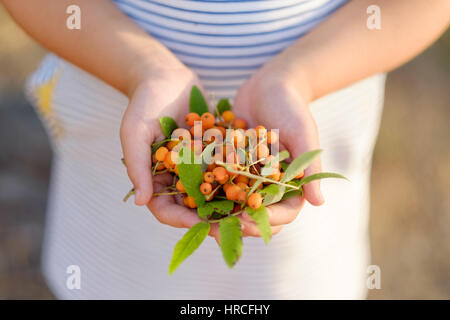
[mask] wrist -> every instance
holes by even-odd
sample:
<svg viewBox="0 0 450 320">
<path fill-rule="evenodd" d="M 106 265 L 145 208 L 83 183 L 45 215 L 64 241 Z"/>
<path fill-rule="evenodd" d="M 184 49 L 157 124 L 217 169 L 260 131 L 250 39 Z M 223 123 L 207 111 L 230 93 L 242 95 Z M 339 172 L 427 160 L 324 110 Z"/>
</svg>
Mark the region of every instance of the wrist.
<svg viewBox="0 0 450 320">
<path fill-rule="evenodd" d="M 166 53 L 149 55 L 152 59 L 141 59 L 134 63 L 128 74 L 127 88 L 125 93 L 130 97 L 131 97 L 138 87 L 146 83 L 151 83 L 155 81 L 170 81 L 171 77 L 180 76 L 184 74 L 190 73 L 190 71 L 185 65 L 169 52 Z"/>
<path fill-rule="evenodd" d="M 268 86 L 273 86 L 280 89 L 286 88 L 294 90 L 300 94 L 306 104 L 308 104 L 314 100 L 314 94 L 309 79 L 307 71 L 298 64 L 294 63 L 281 55 L 279 55 L 264 66 L 260 71 L 260 78 L 267 83 Z"/>
</svg>

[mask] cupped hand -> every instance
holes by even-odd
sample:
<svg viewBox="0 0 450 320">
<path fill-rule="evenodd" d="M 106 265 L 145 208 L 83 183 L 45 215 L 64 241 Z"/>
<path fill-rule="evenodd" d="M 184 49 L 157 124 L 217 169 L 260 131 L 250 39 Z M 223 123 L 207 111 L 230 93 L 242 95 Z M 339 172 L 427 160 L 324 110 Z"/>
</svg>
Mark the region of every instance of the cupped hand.
<svg viewBox="0 0 450 320">
<path fill-rule="evenodd" d="M 233 110 L 238 117 L 246 119 L 250 128 L 260 124 L 269 129 L 279 129 L 280 145 L 284 146 L 290 153 L 292 159 L 297 157 L 303 153 L 311 150 L 320 149 L 317 127 L 309 108 L 307 91 L 300 90 L 298 85 L 300 81 L 287 73 L 281 72 L 278 67 L 268 64 L 242 85 L 235 98 Z M 282 226 L 292 222 L 296 218 L 304 204 L 305 199 L 311 204 L 317 206 L 323 204 L 324 200 L 320 190 L 319 181 L 314 181 L 304 186 L 304 198 L 298 197 L 291 198 L 280 203 L 275 204 L 268 207 L 269 216 L 273 234 L 279 232 Z M 245 212 L 242 216 L 244 228 L 244 235 L 255 236 L 260 236 L 258 227 Z M 305 176 L 307 176 L 321 172 L 321 161 L 318 159 L 305 170 Z"/>
<path fill-rule="evenodd" d="M 122 120 L 120 135 L 128 175 L 135 189 L 135 205 L 147 205 L 150 210 L 159 222 L 178 228 L 188 228 L 200 221 L 196 212 L 183 206 L 175 196 L 151 196 L 156 192 L 161 191 L 164 187 L 172 184 L 172 178 L 168 173 L 152 177 L 152 163 L 151 144 L 164 138 L 159 121 L 160 116 L 169 116 L 173 118 L 179 123 L 183 123 L 189 101 L 190 92 L 193 85 L 201 86 L 198 79 L 192 71 L 182 65 L 174 68 L 164 68 L 151 73 L 138 83 L 130 95 L 130 101 Z"/>
</svg>

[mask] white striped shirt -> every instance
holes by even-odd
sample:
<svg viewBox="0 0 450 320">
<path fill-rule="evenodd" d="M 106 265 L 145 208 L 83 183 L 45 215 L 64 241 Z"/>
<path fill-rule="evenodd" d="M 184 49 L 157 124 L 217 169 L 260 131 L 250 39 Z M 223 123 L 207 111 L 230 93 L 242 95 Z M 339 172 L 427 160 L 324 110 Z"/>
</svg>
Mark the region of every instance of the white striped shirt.
<svg viewBox="0 0 450 320">
<path fill-rule="evenodd" d="M 297 219 L 289 225 L 266 247 L 261 239 L 245 238 L 243 256 L 233 270 L 228 269 L 214 240 L 209 238 L 170 278 L 166 272 L 174 245 L 185 231 L 162 225 L 146 210 L 121 201 L 131 184 L 120 161 L 122 154 L 119 138 L 120 121 L 128 102 L 127 98 L 107 84 L 53 55 L 49 55 L 27 82 L 27 91 L 47 127 L 55 152 L 52 172 L 43 260 L 43 270 L 50 286 L 58 298 L 235 299 L 361 298 L 365 297 L 365 273 L 369 260 L 368 235 L 370 163 L 382 109 L 385 75 L 373 76 L 314 102 L 311 108 L 318 125 L 325 170 L 339 172 L 350 178 L 351 183 L 330 180 L 321 183 L 327 204 L 319 208 L 305 207 Z M 317 25 L 347 1 L 341 0 L 258 0 L 229 1 L 139 0 L 115 0 L 120 9 L 166 46 L 197 73 L 208 91 L 213 91 L 217 97 L 233 97 L 238 87 L 262 65 Z M 69 275 L 65 272 L 70 265 L 78 265 L 81 271 L 81 290 L 71 290 L 65 285 Z"/>
</svg>

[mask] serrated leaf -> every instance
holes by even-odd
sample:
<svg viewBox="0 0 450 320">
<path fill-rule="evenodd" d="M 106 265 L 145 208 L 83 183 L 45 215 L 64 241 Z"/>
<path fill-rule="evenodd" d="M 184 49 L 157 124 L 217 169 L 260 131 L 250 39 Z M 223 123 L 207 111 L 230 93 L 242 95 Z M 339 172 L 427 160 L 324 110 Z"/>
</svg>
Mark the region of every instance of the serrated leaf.
<svg viewBox="0 0 450 320">
<path fill-rule="evenodd" d="M 205 203 L 205 199 L 204 195 L 200 191 L 200 186 L 203 182 L 203 173 L 202 169 L 201 164 L 195 164 L 193 154 L 190 149 L 183 147 L 178 159 L 182 159 L 177 165 L 180 179 L 182 184 L 186 191 L 187 195 L 194 197 L 196 203 L 198 207 L 202 207 Z M 190 154 L 185 158 L 189 161 L 185 161 L 183 155 L 186 151 Z"/>
<path fill-rule="evenodd" d="M 299 186 L 301 186 L 309 183 L 315 180 L 317 180 L 327 178 L 337 178 L 349 180 L 344 176 L 336 173 L 325 172 L 321 172 L 323 173 L 314 174 L 306 177 L 300 180 Z"/>
<path fill-rule="evenodd" d="M 197 210 L 200 217 L 205 219 L 206 218 L 214 213 L 218 213 L 224 215 L 228 214 L 233 210 L 234 206 L 234 202 L 230 200 L 216 200 L 214 201 L 206 202 L 203 206 L 198 208 Z"/>
<path fill-rule="evenodd" d="M 209 111 L 208 105 L 201 91 L 197 86 L 193 86 L 191 90 L 190 99 L 190 112 L 194 112 L 200 115 Z"/>
<path fill-rule="evenodd" d="M 242 252 L 242 233 L 240 220 L 236 216 L 231 216 L 220 220 L 219 224 L 220 238 L 220 245 L 224 260 L 231 269 L 241 256 Z"/>
<path fill-rule="evenodd" d="M 218 111 L 220 115 L 224 112 L 228 110 L 231 110 L 231 105 L 229 101 L 230 100 L 225 98 L 220 100 L 219 101 L 217 105 L 217 109 L 216 114 L 217 116 L 217 111 Z"/>
<path fill-rule="evenodd" d="M 323 150 L 315 150 L 307 152 L 306 152 L 301 155 L 292 161 L 287 168 L 281 180 L 281 182 L 287 182 L 293 179 L 303 170 L 307 168 L 315 159 L 322 151 Z"/>
<path fill-rule="evenodd" d="M 261 234 L 261 236 L 267 245 L 269 243 L 272 235 L 271 229 L 268 212 L 266 207 L 264 206 L 259 207 L 261 208 L 256 209 L 256 210 L 249 207 L 244 208 L 248 214 L 257 225 L 258 228 Z"/>
<path fill-rule="evenodd" d="M 187 258 L 199 247 L 204 240 L 208 234 L 210 230 L 210 224 L 205 222 L 200 222 L 195 225 L 191 227 L 177 243 L 174 249 L 169 267 L 169 274 L 172 274 L 186 258 Z"/>
<path fill-rule="evenodd" d="M 166 138 L 170 138 L 172 134 L 173 131 L 178 128 L 178 126 L 176 122 L 173 118 L 165 116 L 163 118 L 162 116 L 159 120 L 161 127 L 163 133 Z"/>
</svg>

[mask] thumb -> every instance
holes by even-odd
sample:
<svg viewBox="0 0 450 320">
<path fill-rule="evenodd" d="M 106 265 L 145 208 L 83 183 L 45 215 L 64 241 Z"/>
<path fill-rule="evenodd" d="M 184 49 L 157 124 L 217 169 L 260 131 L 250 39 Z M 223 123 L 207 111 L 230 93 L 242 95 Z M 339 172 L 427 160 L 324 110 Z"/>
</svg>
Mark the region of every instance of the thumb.
<svg viewBox="0 0 450 320">
<path fill-rule="evenodd" d="M 316 126 L 314 125 L 307 131 L 303 139 L 293 138 L 289 138 L 286 142 L 286 146 L 290 152 L 293 159 L 308 151 L 316 150 L 320 149 L 318 134 Z M 311 204 L 315 206 L 319 206 L 323 204 L 325 200 L 322 194 L 320 186 L 320 180 L 315 180 L 303 186 L 304 194 L 304 198 Z M 314 161 L 305 171 L 305 177 L 322 172 L 321 158 L 317 157 Z"/>
<path fill-rule="evenodd" d="M 149 127 L 143 123 L 132 123 L 124 117 L 120 132 L 122 147 L 128 175 L 134 186 L 135 192 L 135 205 L 146 205 L 150 201 L 153 192 L 151 168 L 151 144 L 153 140 L 153 134 Z"/>
</svg>

